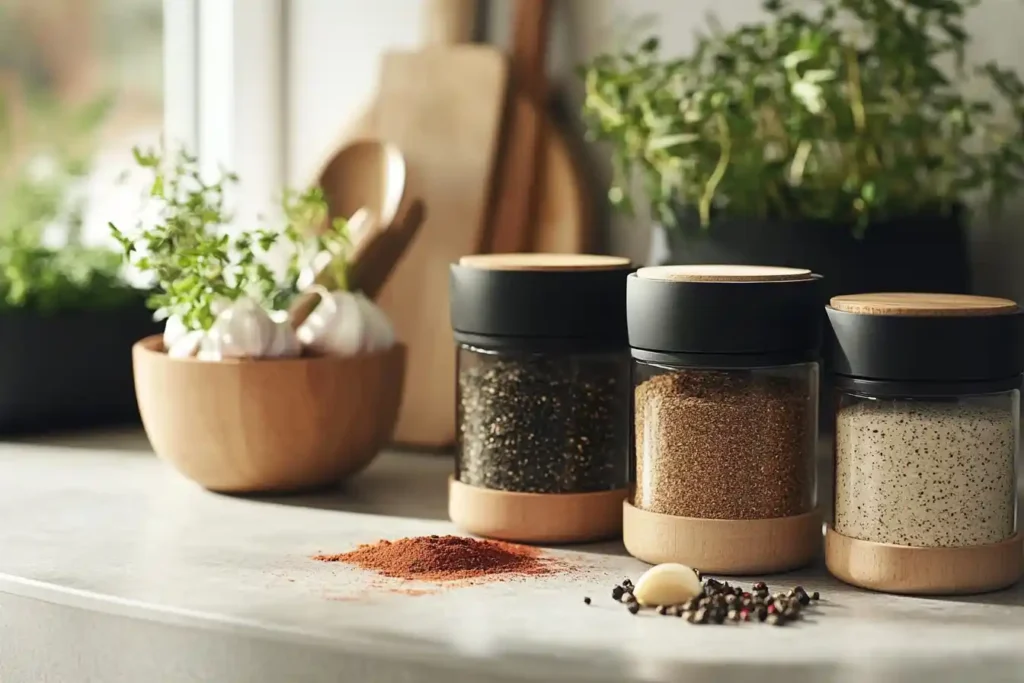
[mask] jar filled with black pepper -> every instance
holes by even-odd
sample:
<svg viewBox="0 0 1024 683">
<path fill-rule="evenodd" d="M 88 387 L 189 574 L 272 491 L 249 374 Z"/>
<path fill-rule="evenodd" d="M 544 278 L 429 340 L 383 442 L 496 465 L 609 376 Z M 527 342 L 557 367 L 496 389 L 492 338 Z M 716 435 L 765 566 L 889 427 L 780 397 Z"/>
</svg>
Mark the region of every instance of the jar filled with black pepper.
<svg viewBox="0 0 1024 683">
<path fill-rule="evenodd" d="M 629 477 L 628 454 L 631 385 L 625 319 L 625 279 L 632 269 L 628 259 L 610 256 L 537 254 L 497 254 L 465 257 L 451 268 L 451 319 L 457 347 L 457 449 L 455 474 L 450 484 L 449 511 L 453 521 L 467 531 L 492 538 L 533 543 L 581 542 L 615 536 L 621 531 L 621 507 Z"/>
<path fill-rule="evenodd" d="M 629 553 L 650 563 L 675 562 L 727 574 L 760 574 L 794 569 L 811 561 L 821 545 L 821 521 L 817 509 L 816 491 L 821 277 L 803 269 L 753 266 L 692 266 L 643 268 L 627 278 L 627 314 L 634 387 L 633 461 L 636 479 L 624 508 L 624 540 Z"/>
</svg>

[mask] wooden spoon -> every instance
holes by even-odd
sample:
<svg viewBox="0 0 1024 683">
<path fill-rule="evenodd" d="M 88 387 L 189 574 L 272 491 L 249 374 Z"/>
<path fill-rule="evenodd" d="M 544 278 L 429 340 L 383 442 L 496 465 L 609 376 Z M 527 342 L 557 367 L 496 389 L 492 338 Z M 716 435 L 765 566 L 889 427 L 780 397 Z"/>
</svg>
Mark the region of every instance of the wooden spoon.
<svg viewBox="0 0 1024 683">
<path fill-rule="evenodd" d="M 365 208 L 377 215 L 379 224 L 386 228 L 394 221 L 401 205 L 405 191 L 407 173 L 405 160 L 401 152 L 395 145 L 380 140 L 362 139 L 350 143 L 341 148 L 327 163 L 320 174 L 319 183 L 329 207 L 331 219 L 338 216 L 351 217 L 360 209 Z"/>
</svg>

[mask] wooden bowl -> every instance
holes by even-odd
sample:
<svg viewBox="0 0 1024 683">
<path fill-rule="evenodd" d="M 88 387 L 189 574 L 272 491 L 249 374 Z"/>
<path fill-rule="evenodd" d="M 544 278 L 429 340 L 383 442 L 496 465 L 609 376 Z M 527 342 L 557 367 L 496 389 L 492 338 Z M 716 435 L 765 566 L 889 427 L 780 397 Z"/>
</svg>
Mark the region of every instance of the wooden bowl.
<svg viewBox="0 0 1024 683">
<path fill-rule="evenodd" d="M 348 358 L 324 356 L 283 359 L 204 361 L 169 357 L 165 354 L 161 336 L 150 336 L 133 345 L 133 359 L 136 394 L 145 431 L 157 455 L 175 466 L 182 474 L 210 490 L 235 493 L 296 491 L 332 485 L 366 467 L 391 437 L 396 422 L 403 389 L 406 349 L 400 343 L 388 350 Z"/>
</svg>

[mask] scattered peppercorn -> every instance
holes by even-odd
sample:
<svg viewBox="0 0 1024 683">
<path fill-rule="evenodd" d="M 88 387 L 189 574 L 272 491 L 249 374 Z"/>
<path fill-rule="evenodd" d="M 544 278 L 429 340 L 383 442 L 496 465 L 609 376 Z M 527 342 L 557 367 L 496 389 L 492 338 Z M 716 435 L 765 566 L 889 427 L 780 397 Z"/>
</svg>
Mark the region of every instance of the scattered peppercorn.
<svg viewBox="0 0 1024 683">
<path fill-rule="evenodd" d="M 651 606 L 659 615 L 685 618 L 689 623 L 702 624 L 720 624 L 755 620 L 778 626 L 801 619 L 803 609 L 813 601 L 821 598 L 818 592 L 809 593 L 800 585 L 784 591 L 771 592 L 764 582 L 756 582 L 749 591 L 712 578 L 705 577 L 702 582 L 702 590 L 700 594 L 680 604 Z M 612 598 L 626 605 L 631 614 L 638 614 L 642 608 L 634 595 L 632 581 L 626 579 L 612 589 Z M 584 598 L 585 604 L 591 604 L 590 598 Z"/>
<path fill-rule="evenodd" d="M 591 603 L 592 602 L 590 597 L 584 597 L 584 602 L 586 605 L 590 605 Z"/>
</svg>

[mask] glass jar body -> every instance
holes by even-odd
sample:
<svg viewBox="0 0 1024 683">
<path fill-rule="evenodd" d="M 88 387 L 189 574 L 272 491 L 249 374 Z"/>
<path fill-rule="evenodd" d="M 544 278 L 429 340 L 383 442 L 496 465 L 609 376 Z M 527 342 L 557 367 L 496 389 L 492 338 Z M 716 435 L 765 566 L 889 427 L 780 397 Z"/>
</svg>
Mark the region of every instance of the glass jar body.
<svg viewBox="0 0 1024 683">
<path fill-rule="evenodd" d="M 1016 465 L 1019 434 L 1019 390 L 949 397 L 881 396 L 842 390 L 838 392 L 835 435 L 834 528 L 839 534 L 866 541 L 918 547 L 958 547 L 990 544 L 1009 539 L 1016 531 Z"/>
<path fill-rule="evenodd" d="M 629 352 L 538 352 L 526 350 L 489 350 L 461 343 L 458 347 L 457 430 L 456 478 L 464 484 L 497 490 L 541 494 L 583 493 L 624 489 L 628 483 L 629 395 Z"/>
<path fill-rule="evenodd" d="M 634 460 L 636 477 L 631 496 L 632 505 L 642 510 L 682 517 L 713 519 L 768 519 L 806 514 L 816 507 L 816 451 L 819 367 L 815 362 L 752 368 L 697 368 L 635 360 L 633 365 L 634 391 Z"/>
</svg>

